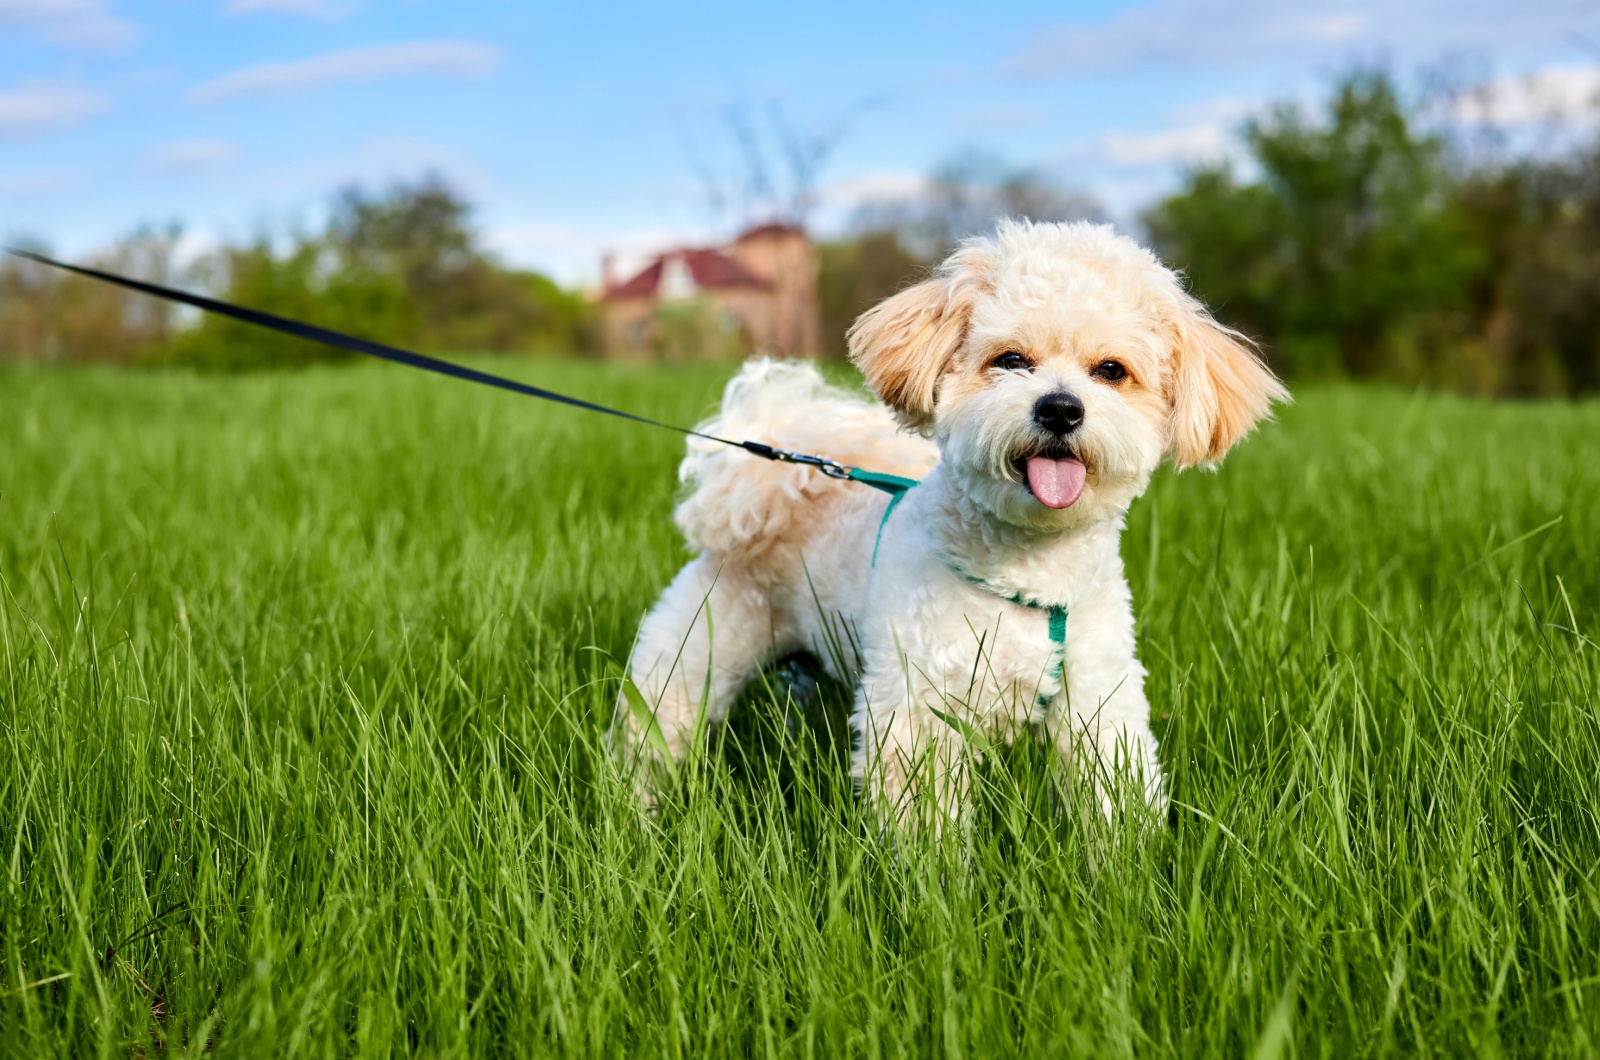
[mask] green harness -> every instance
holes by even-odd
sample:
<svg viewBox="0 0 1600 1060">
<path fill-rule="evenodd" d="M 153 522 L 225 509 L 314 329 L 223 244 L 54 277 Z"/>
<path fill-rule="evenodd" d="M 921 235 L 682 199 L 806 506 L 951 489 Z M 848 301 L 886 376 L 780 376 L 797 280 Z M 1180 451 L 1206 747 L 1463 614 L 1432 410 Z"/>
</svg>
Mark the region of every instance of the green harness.
<svg viewBox="0 0 1600 1060">
<path fill-rule="evenodd" d="M 982 580 L 965 574 L 968 581 L 1011 603 L 1035 610 L 1047 612 L 1049 637 L 1054 647 L 1050 672 L 1053 679 L 1064 684 L 1063 669 L 1065 651 L 1068 610 L 1065 606 L 1041 604 L 1018 595 L 1004 595 Z M 875 568 L 884 530 L 892 514 L 905 495 L 918 484 L 918 480 L 852 468 L 848 472 L 848 479 L 871 486 L 889 495 L 889 502 L 880 521 L 875 540 L 871 564 Z M 1042 695 L 1037 698 L 1040 706 L 1045 706 L 1049 699 Z"/>
</svg>

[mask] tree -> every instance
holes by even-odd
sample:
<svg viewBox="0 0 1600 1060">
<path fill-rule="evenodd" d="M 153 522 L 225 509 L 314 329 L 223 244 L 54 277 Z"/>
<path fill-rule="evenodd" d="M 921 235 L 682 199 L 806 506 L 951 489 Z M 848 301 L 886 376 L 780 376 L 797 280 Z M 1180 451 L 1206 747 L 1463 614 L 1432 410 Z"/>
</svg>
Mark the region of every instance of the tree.
<svg viewBox="0 0 1600 1060">
<path fill-rule="evenodd" d="M 1600 392 L 1600 205 L 1600 147 L 1573 156 L 1521 164 L 1493 179 L 1475 181 L 1468 189 L 1478 217 L 1496 217 L 1497 247 L 1504 261 L 1492 294 L 1494 300 L 1490 325 L 1508 363 L 1503 389 L 1513 393 L 1538 393 L 1563 390 L 1580 394 Z M 1490 205 L 1503 205 L 1499 215 L 1489 214 Z M 1508 199 L 1514 209 L 1503 208 Z"/>
<path fill-rule="evenodd" d="M 1240 184 L 1230 166 L 1199 169 L 1188 176 L 1184 189 L 1147 212 L 1143 219 L 1151 241 L 1167 261 L 1183 268 L 1197 293 L 1222 320 L 1256 338 L 1282 335 L 1285 321 L 1283 294 L 1292 260 L 1278 201 L 1263 184 Z"/>
<path fill-rule="evenodd" d="M 176 330 L 177 312 L 170 303 L 22 259 L 6 258 L 0 262 L 0 358 L 53 361 L 119 363 L 136 359 L 165 343 Z M 162 228 L 144 227 L 117 241 L 111 248 L 89 260 L 95 267 L 168 286 L 178 279 L 177 249 L 182 230 L 175 224 Z"/>
<path fill-rule="evenodd" d="M 772 100 L 759 109 L 744 101 L 722 109 L 719 134 L 705 141 L 686 133 L 683 138 L 685 153 L 699 181 L 713 222 L 719 227 L 730 220 L 736 227 L 743 228 L 755 223 L 778 222 L 805 228 L 820 200 L 820 181 L 825 165 L 859 116 L 874 105 L 870 100 L 861 101 L 827 120 L 806 125 L 796 121 L 779 100 Z M 720 142 L 722 150 L 707 146 Z"/>
<path fill-rule="evenodd" d="M 1342 80 L 1319 117 L 1288 103 L 1244 127 L 1244 143 L 1261 175 L 1256 184 L 1240 185 L 1226 169 L 1191 173 L 1182 191 L 1149 211 L 1145 219 L 1153 241 L 1168 260 L 1188 272 L 1198 296 L 1218 307 L 1223 318 L 1263 332 L 1293 369 L 1317 372 L 1331 369 L 1355 376 L 1420 373 L 1429 353 L 1417 346 L 1444 323 L 1445 341 L 1454 341 L 1469 308 L 1468 289 L 1488 263 L 1461 211 L 1442 138 L 1418 131 L 1388 74 L 1367 71 Z"/>
<path fill-rule="evenodd" d="M 905 249 L 894 232 L 877 230 L 850 240 L 822 244 L 819 248 L 820 262 L 818 292 L 822 322 L 824 354 L 842 356 L 845 351 L 845 333 L 858 316 L 873 305 L 895 293 L 927 270 L 927 262 Z"/>
<path fill-rule="evenodd" d="M 471 206 L 437 177 L 410 184 L 397 184 L 381 192 L 352 187 L 337 194 L 324 231 L 275 239 L 263 235 L 247 245 L 222 249 L 209 264 L 225 299 L 387 343 L 445 353 L 504 352 L 550 348 L 572 352 L 588 346 L 590 310 L 586 302 L 537 274 L 506 270 L 481 249 L 470 223 Z M 346 355 L 332 349 L 209 316 L 172 348 L 175 359 L 234 368 L 301 363 Z"/>
<path fill-rule="evenodd" d="M 859 232 L 893 231 L 903 247 L 928 263 L 941 259 L 963 239 L 992 232 L 998 219 L 1010 217 L 1045 222 L 1105 219 L 1104 211 L 1092 197 L 1067 190 L 1036 169 L 1011 167 L 1001 158 L 975 149 L 956 153 L 936 167 L 922 194 L 864 204 L 852 220 L 852 228 Z"/>
</svg>

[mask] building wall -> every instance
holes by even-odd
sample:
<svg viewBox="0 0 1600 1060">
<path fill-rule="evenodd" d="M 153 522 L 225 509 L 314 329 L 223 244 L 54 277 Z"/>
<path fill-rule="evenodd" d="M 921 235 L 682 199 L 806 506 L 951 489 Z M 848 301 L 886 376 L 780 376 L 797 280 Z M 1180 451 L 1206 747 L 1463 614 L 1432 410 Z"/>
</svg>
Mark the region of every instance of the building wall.
<svg viewBox="0 0 1600 1060">
<path fill-rule="evenodd" d="M 773 293 L 769 290 L 745 287 L 716 289 L 706 292 L 716 304 L 733 313 L 741 322 L 745 339 L 752 352 L 761 352 L 771 348 L 767 338 L 773 329 Z"/>
<path fill-rule="evenodd" d="M 625 299 L 608 299 L 601 304 L 602 347 L 607 357 L 614 360 L 647 361 L 654 357 L 651 329 L 655 300 L 648 298 L 629 298 Z"/>
<path fill-rule="evenodd" d="M 765 319 L 759 329 L 751 327 L 752 338 L 759 350 L 789 356 L 817 356 L 820 352 L 821 338 L 820 312 L 817 293 L 819 257 L 812 241 L 799 229 L 775 226 L 762 229 L 738 240 L 730 248 L 730 255 L 772 283 Z"/>
</svg>

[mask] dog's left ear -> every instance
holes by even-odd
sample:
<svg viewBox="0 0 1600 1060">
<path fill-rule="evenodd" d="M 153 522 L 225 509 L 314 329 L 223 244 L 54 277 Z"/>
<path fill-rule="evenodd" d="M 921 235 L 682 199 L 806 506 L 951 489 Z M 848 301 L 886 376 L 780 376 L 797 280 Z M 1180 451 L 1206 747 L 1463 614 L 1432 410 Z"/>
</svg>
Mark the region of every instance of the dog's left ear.
<svg viewBox="0 0 1600 1060">
<path fill-rule="evenodd" d="M 1289 393 L 1257 356 L 1249 339 L 1217 323 L 1197 301 L 1183 294 L 1173 325 L 1173 356 L 1166 389 L 1171 408 L 1171 452 L 1177 468 L 1213 464 L 1269 414 L 1272 402 L 1289 400 Z"/>
</svg>

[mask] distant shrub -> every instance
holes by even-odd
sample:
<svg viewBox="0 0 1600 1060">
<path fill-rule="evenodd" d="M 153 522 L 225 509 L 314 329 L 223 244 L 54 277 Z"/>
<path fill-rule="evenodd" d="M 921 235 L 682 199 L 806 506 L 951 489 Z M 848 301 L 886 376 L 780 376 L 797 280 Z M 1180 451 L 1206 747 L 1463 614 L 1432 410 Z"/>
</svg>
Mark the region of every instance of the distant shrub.
<svg viewBox="0 0 1600 1060">
<path fill-rule="evenodd" d="M 383 342 L 438 353 L 585 351 L 593 347 L 592 309 L 586 299 L 539 274 L 505 268 L 479 247 L 467 204 L 451 188 L 432 178 L 375 194 L 355 187 L 340 193 L 322 232 L 260 235 L 246 244 L 224 246 L 181 271 L 173 266 L 178 230 L 142 231 L 95 260 L 104 268 L 169 285 L 204 288 L 223 300 Z M 333 349 L 216 316 L 198 316 L 151 298 L 25 262 L 12 261 L 0 266 L 0 355 L 35 360 L 183 363 L 207 368 L 238 369 L 297 365 L 348 356 Z"/>
<path fill-rule="evenodd" d="M 821 244 L 818 292 L 821 311 L 825 354 L 841 356 L 845 353 L 845 334 L 855 318 L 871 306 L 899 290 L 927 270 L 929 264 L 905 248 L 897 234 L 891 231 L 873 231 L 855 240 Z"/>
<path fill-rule="evenodd" d="M 591 315 L 587 301 L 538 274 L 504 269 L 481 250 L 469 224 L 471 208 L 447 186 L 432 178 L 416 185 L 398 185 L 379 195 L 351 187 L 338 195 L 324 232 L 297 237 L 282 251 L 269 238 L 221 251 L 209 265 L 221 277 L 216 286 L 224 299 L 386 343 L 442 353 L 576 351 L 590 347 Z M 169 357 L 182 362 L 233 368 L 299 364 L 342 355 L 338 351 L 222 318 L 208 317 L 171 346 Z"/>
<path fill-rule="evenodd" d="M 164 347 L 177 331 L 181 316 L 175 306 L 101 282 L 59 271 L 21 258 L 0 257 L 0 359 L 81 363 L 125 363 L 149 356 Z M 88 262 L 103 269 L 167 285 L 181 279 L 173 261 L 180 233 L 175 226 L 164 229 L 142 228 Z"/>
</svg>

